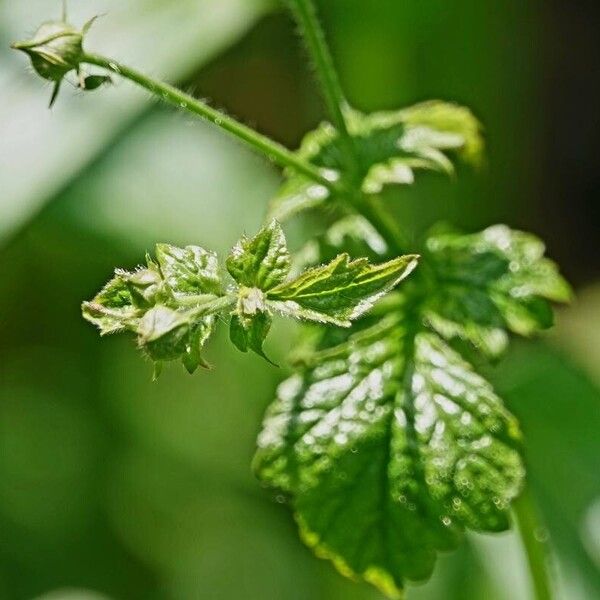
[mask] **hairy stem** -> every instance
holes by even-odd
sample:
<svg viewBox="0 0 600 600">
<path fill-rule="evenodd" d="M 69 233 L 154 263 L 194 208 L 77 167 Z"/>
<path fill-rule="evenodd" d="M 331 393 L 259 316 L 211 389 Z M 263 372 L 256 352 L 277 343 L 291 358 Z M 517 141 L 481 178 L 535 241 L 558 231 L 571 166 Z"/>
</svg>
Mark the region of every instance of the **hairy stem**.
<svg viewBox="0 0 600 600">
<path fill-rule="evenodd" d="M 349 133 L 344 114 L 347 104 L 329 49 L 312 0 L 287 0 L 292 12 L 298 23 L 310 55 L 313 61 L 331 120 L 336 128 L 345 147 L 349 160 L 354 160 L 355 153 L 352 139 Z"/>
<path fill-rule="evenodd" d="M 527 559 L 532 584 L 536 600 L 552 600 L 551 582 L 548 570 L 548 552 L 547 545 L 543 538 L 542 530 L 539 523 L 535 505 L 529 489 L 526 489 L 513 505 L 518 528 Z"/>
<path fill-rule="evenodd" d="M 280 144 L 263 135 L 184 92 L 169 84 L 155 80 L 127 66 L 102 56 L 94 54 L 87 54 L 83 57 L 82 62 L 104 68 L 139 85 L 161 100 L 205 119 L 233 135 L 264 155 L 283 168 L 290 168 L 329 189 L 336 189 L 335 180 L 324 171 L 309 163 L 300 159 L 292 152 Z"/>
</svg>

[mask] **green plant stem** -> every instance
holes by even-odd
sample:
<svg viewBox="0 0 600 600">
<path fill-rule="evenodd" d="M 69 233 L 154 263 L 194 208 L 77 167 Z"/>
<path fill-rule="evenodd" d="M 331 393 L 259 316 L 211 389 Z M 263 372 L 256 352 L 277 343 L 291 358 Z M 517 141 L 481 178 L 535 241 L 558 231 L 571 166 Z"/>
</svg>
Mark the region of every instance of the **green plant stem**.
<svg viewBox="0 0 600 600">
<path fill-rule="evenodd" d="M 535 504 L 530 491 L 526 488 L 514 504 L 514 511 L 520 536 L 524 547 L 536 600 L 552 600 L 551 583 L 548 571 L 548 553 L 546 543 L 538 533 L 542 530 L 539 523 Z"/>
<path fill-rule="evenodd" d="M 161 100 L 206 119 L 222 129 L 234 135 L 284 168 L 290 168 L 333 191 L 340 191 L 338 183 L 332 179 L 322 170 L 308 162 L 302 160 L 283 146 L 171 85 L 151 78 L 136 70 L 111 59 L 95 54 L 86 54 L 82 62 L 106 69 L 139 85 Z M 381 207 L 372 203 L 369 199 L 365 199 L 354 204 L 355 209 L 368 219 L 379 230 L 391 249 L 399 253 L 401 249 L 406 247 L 393 221 Z"/>
<path fill-rule="evenodd" d="M 391 214 L 387 211 L 378 197 L 359 194 L 357 197 L 357 201 L 353 203 L 354 210 L 359 213 L 371 223 L 383 238 L 391 251 L 395 254 L 399 255 L 407 253 L 409 250 L 410 244 L 397 225 Z"/>
<path fill-rule="evenodd" d="M 330 117 L 339 134 L 346 151 L 348 158 L 354 161 L 355 157 L 354 144 L 349 132 L 344 112 L 348 105 L 344 94 L 321 26 L 312 0 L 287 0 L 292 12 L 298 23 L 310 55 L 313 61 Z"/>
<path fill-rule="evenodd" d="M 302 160 L 282 145 L 259 133 L 197 99 L 169 84 L 155 80 L 134 69 L 108 58 L 94 54 L 85 54 L 81 62 L 104 68 L 141 86 L 158 98 L 172 105 L 204 118 L 224 130 L 230 133 L 264 155 L 283 168 L 290 168 L 333 191 L 336 187 L 335 181 L 324 172 L 308 162 Z"/>
<path fill-rule="evenodd" d="M 344 113 L 348 106 L 319 20 L 313 0 L 287 0 L 290 7 L 299 25 L 315 67 L 316 73 L 322 89 L 330 117 L 339 134 L 347 159 L 348 179 L 359 184 L 358 169 L 358 160 L 355 147 L 347 125 Z M 376 198 L 368 197 L 355 190 L 351 192 L 353 208 L 371 222 L 385 240 L 389 248 L 398 254 L 406 253 L 408 246 L 407 241 L 393 219 Z"/>
</svg>

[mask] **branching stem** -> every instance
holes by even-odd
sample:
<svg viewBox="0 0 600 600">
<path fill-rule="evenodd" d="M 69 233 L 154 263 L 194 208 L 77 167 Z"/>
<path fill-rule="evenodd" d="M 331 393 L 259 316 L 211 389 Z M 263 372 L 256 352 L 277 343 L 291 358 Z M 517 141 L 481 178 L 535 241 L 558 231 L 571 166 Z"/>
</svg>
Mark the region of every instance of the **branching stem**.
<svg viewBox="0 0 600 600">
<path fill-rule="evenodd" d="M 527 487 L 514 504 L 514 512 L 518 528 L 527 559 L 532 584 L 536 600 L 552 600 L 551 583 L 548 571 L 548 554 L 547 545 L 539 523 L 536 507 L 530 491 Z"/>
<path fill-rule="evenodd" d="M 155 80 L 136 70 L 105 57 L 95 54 L 85 54 L 82 62 L 106 69 L 139 85 L 161 100 L 205 119 L 233 135 L 264 155 L 283 168 L 290 168 L 316 182 L 332 190 L 336 188 L 335 180 L 328 176 L 328 173 L 307 162 L 302 160 L 285 147 L 225 114 L 169 84 Z"/>
</svg>

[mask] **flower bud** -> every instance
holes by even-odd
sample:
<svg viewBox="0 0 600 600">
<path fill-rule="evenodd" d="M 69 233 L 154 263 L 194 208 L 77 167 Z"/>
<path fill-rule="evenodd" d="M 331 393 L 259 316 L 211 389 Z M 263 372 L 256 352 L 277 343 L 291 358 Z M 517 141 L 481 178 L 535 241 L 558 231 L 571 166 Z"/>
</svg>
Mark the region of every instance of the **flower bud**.
<svg viewBox="0 0 600 600">
<path fill-rule="evenodd" d="M 186 315 L 173 310 L 165 306 L 158 305 L 148 311 L 141 320 L 138 327 L 138 338 L 139 346 L 144 349 L 150 358 L 155 361 L 166 361 L 180 358 L 188 350 L 192 329 L 189 321 Z"/>
<path fill-rule="evenodd" d="M 42 24 L 32 39 L 28 41 L 15 43 L 11 47 L 21 50 L 30 56 L 33 68 L 42 78 L 59 83 L 69 71 L 78 69 L 83 56 L 83 31 L 79 31 L 69 24 L 61 21 L 50 21 Z"/>
<path fill-rule="evenodd" d="M 137 307 L 142 309 L 152 307 L 161 299 L 165 296 L 163 282 L 161 275 L 155 268 L 148 268 L 146 269 L 140 269 L 129 275 L 127 279 L 127 285 L 131 294 L 133 304 Z"/>
</svg>

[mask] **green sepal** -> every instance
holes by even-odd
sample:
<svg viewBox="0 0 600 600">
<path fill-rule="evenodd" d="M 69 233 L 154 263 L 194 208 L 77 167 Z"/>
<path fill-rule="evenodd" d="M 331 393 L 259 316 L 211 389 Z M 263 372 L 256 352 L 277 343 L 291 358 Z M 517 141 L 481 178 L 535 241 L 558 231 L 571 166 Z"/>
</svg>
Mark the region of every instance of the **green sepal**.
<svg viewBox="0 0 600 600">
<path fill-rule="evenodd" d="M 140 310 L 134 305 L 128 281 L 131 274 L 122 270 L 116 270 L 114 276 L 92 300 L 82 304 L 82 313 L 84 318 L 99 328 L 101 336 L 135 328 L 137 321 L 142 314 Z"/>
<path fill-rule="evenodd" d="M 80 88 L 84 91 L 93 91 L 99 88 L 104 85 L 112 84 L 112 79 L 110 76 L 102 75 L 88 75 L 83 80 L 83 84 Z"/>
<path fill-rule="evenodd" d="M 210 369 L 211 365 L 202 357 L 201 350 L 211 334 L 214 326 L 214 316 L 210 316 L 202 320 L 193 331 L 190 337 L 186 350 L 182 357 L 182 362 L 187 371 L 191 375 L 200 367 L 206 369 Z"/>
<path fill-rule="evenodd" d="M 163 279 L 161 273 L 150 263 L 148 268 L 139 268 L 135 272 L 127 274 L 126 279 L 128 289 L 129 287 L 132 302 L 137 308 L 144 309 L 150 308 L 159 302 L 167 300 L 168 296 L 168 292 L 163 285 Z"/>
<path fill-rule="evenodd" d="M 157 381 L 162 373 L 164 367 L 164 363 L 159 361 L 156 361 L 152 363 L 153 370 L 152 371 L 152 381 L 155 382 Z"/>
</svg>

